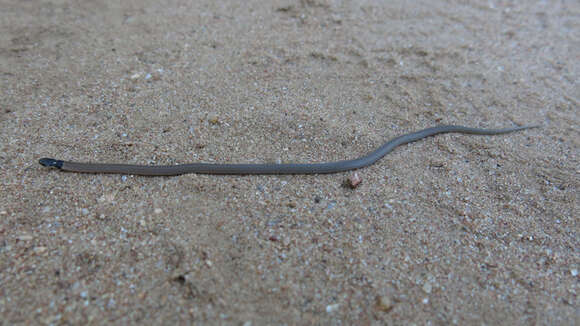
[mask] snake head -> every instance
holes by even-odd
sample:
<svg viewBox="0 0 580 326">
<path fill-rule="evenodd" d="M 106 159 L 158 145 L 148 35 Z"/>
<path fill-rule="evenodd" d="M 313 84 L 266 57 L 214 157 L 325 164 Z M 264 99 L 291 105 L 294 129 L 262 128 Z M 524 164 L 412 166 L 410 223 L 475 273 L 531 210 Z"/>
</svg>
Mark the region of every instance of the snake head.
<svg viewBox="0 0 580 326">
<path fill-rule="evenodd" d="M 39 161 L 40 164 L 46 167 L 54 167 L 60 169 L 62 168 L 63 162 L 62 160 L 57 160 L 50 158 L 41 158 Z"/>
</svg>

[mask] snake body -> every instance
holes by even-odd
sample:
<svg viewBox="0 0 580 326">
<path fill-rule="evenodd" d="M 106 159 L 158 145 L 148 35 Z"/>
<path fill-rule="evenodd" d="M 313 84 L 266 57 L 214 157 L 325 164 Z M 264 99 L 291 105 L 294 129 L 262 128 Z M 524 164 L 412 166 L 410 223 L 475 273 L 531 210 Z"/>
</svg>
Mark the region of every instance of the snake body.
<svg viewBox="0 0 580 326">
<path fill-rule="evenodd" d="M 522 126 L 499 129 L 483 129 L 454 125 L 443 125 L 425 129 L 393 138 L 377 149 L 359 158 L 332 162 L 295 164 L 296 163 L 282 164 L 227 164 L 197 163 L 159 166 L 99 163 L 83 163 L 66 161 L 49 158 L 43 158 L 39 160 L 40 164 L 47 167 L 54 167 L 64 171 L 83 173 L 112 173 L 130 175 L 157 176 L 172 176 L 190 173 L 213 174 L 255 175 L 272 174 L 324 174 L 341 172 L 366 167 L 371 165 L 399 146 L 431 136 L 447 133 L 457 133 L 479 135 L 498 135 L 537 127 L 539 126 Z"/>
</svg>

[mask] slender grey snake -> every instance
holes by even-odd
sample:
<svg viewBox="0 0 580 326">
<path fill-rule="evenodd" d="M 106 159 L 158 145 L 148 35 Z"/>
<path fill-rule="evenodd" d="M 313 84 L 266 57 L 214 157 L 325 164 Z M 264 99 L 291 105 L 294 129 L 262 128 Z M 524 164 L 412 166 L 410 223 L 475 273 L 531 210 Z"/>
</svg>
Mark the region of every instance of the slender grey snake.
<svg viewBox="0 0 580 326">
<path fill-rule="evenodd" d="M 364 156 L 355 159 L 332 162 L 297 164 L 292 163 L 286 164 L 228 164 L 198 163 L 160 166 L 98 163 L 82 163 L 59 160 L 48 158 L 40 158 L 39 163 L 46 167 L 54 167 L 64 171 L 83 173 L 113 173 L 131 175 L 158 176 L 171 176 L 191 173 L 214 174 L 234 174 L 238 175 L 261 174 L 321 174 L 334 173 L 363 168 L 371 165 L 399 146 L 431 136 L 446 133 L 456 133 L 480 135 L 498 135 L 538 127 L 537 125 L 531 126 L 522 126 L 500 129 L 483 129 L 452 125 L 444 125 L 429 128 L 397 137 L 392 139 L 377 149 Z"/>
</svg>

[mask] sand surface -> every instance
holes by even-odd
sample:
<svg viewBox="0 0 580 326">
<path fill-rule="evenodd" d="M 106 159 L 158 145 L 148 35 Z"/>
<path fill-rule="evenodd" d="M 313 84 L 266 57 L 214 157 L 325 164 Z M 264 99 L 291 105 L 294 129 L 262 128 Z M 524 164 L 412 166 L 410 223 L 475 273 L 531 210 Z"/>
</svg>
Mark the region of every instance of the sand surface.
<svg viewBox="0 0 580 326">
<path fill-rule="evenodd" d="M 531 324 L 572 325 L 578 321 L 580 282 L 579 203 L 580 1 L 464 1 L 460 0 L 384 1 L 279 0 L 275 1 L 0 1 L 0 324 L 182 324 L 195 323 L 241 325 L 288 324 L 375 324 L 458 325 Z M 353 158 L 372 150 L 391 137 L 439 124 L 498 127 L 537 123 L 543 127 L 503 136 L 441 135 L 399 148 L 373 166 L 357 172 L 363 181 L 356 190 L 343 184 L 352 173 L 305 176 L 231 176 L 189 175 L 157 178 L 65 173 L 41 167 L 37 162 L 42 156 L 67 160 L 167 164 L 194 162 L 315 162 Z"/>
</svg>

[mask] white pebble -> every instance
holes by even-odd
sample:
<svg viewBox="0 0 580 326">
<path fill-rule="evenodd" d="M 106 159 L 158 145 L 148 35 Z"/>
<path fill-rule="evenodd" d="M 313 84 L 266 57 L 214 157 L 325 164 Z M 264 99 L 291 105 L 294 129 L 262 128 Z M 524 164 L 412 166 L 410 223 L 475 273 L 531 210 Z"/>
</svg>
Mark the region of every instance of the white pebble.
<svg viewBox="0 0 580 326">
<path fill-rule="evenodd" d="M 423 285 L 423 287 L 422 288 L 424 292 L 428 294 L 431 293 L 432 289 L 432 287 L 431 283 L 427 282 Z"/>
<path fill-rule="evenodd" d="M 47 247 L 41 246 L 37 246 L 39 247 L 36 247 L 32 250 L 37 254 L 43 254 L 47 251 Z"/>
<path fill-rule="evenodd" d="M 339 304 L 331 304 L 333 305 L 328 305 L 326 308 L 326 312 L 329 313 L 331 313 L 337 310 L 338 310 L 339 306 Z"/>
<path fill-rule="evenodd" d="M 32 236 L 27 234 L 22 234 L 24 235 L 17 236 L 17 239 L 20 241 L 29 241 L 33 239 L 33 237 Z"/>
</svg>

